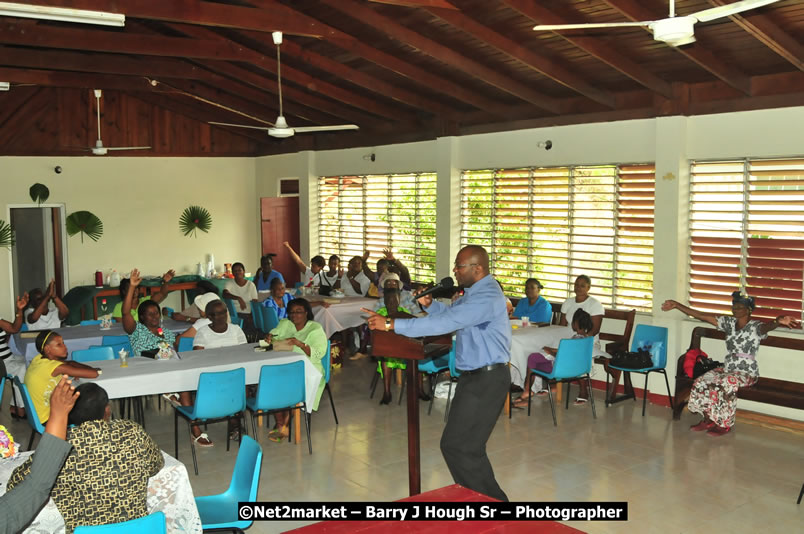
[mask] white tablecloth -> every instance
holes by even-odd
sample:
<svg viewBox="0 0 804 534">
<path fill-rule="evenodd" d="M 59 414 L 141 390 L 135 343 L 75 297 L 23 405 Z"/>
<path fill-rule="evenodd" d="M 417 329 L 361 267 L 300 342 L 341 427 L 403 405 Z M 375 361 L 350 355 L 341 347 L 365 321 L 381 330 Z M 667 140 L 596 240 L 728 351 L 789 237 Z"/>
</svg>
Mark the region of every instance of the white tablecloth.
<svg viewBox="0 0 804 534">
<path fill-rule="evenodd" d="M 236 346 L 183 352 L 179 354 L 182 359 L 164 360 L 155 360 L 145 357 L 128 358 L 129 366 L 121 369 L 119 360 L 93 362 L 93 366 L 100 368 L 103 373 L 97 378 L 80 380 L 96 382 L 106 390 L 110 399 L 184 391 L 197 391 L 199 375 L 203 372 L 219 372 L 243 367 L 246 371 L 246 384 L 258 384 L 261 366 L 289 363 L 300 360 L 305 362 L 305 378 L 307 410 L 311 412 L 319 384 L 323 377 L 306 356 L 293 352 L 254 352 L 254 344 L 246 344 Z"/>
<path fill-rule="evenodd" d="M 521 387 L 524 385 L 524 381 L 527 371 L 527 360 L 529 355 L 535 352 L 541 352 L 544 346 L 557 348 L 560 340 L 572 337 L 573 333 L 569 326 L 550 325 L 541 327 L 534 326 L 520 327 L 513 330 L 512 334 L 511 357 L 511 378 L 513 383 Z M 541 381 L 537 379 L 534 383 L 534 392 L 541 388 Z"/>
<path fill-rule="evenodd" d="M 366 313 L 361 311 L 361 308 L 373 309 L 377 299 L 372 298 L 352 297 L 342 298 L 340 302 L 331 304 L 327 309 L 322 306 L 314 308 L 314 320 L 322 325 L 328 338 L 336 332 L 342 331 L 365 323 L 365 317 Z"/>
<path fill-rule="evenodd" d="M 165 462 L 164 467 L 148 482 L 147 510 L 149 514 L 158 511 L 165 512 L 168 533 L 202 533 L 201 522 L 186 469 L 183 463 L 162 452 Z M 65 524 L 53 500 L 51 498 L 31 524 L 24 532 L 42 534 L 65 533 Z M 27 459 L 31 452 L 24 452 L 14 459 L 0 460 L 0 496 L 6 492 L 6 484 L 13 471 Z"/>
<path fill-rule="evenodd" d="M 83 350 L 95 345 L 101 345 L 103 336 L 118 336 L 126 334 L 121 323 L 113 323 L 109 330 L 101 330 L 100 325 L 89 325 L 58 328 L 57 332 L 63 337 L 66 347 L 70 353 L 76 350 Z M 36 357 L 37 353 L 35 346 L 35 339 L 38 332 L 21 332 L 11 337 L 12 343 L 12 350 L 16 353 L 24 355 L 28 364 Z M 163 327 L 177 333 L 184 332 L 191 324 L 170 319 L 163 319 Z"/>
</svg>

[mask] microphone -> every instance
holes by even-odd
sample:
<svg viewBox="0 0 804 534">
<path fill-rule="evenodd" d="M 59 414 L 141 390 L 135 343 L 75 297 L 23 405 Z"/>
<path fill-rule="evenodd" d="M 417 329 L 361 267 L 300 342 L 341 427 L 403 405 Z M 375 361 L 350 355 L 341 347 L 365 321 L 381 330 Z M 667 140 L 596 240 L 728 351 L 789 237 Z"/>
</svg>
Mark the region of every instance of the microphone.
<svg viewBox="0 0 804 534">
<path fill-rule="evenodd" d="M 450 277 L 444 277 L 440 282 L 436 284 L 432 287 L 426 290 L 413 298 L 417 299 L 429 295 L 439 290 L 444 289 L 449 289 L 454 287 L 454 280 Z"/>
</svg>

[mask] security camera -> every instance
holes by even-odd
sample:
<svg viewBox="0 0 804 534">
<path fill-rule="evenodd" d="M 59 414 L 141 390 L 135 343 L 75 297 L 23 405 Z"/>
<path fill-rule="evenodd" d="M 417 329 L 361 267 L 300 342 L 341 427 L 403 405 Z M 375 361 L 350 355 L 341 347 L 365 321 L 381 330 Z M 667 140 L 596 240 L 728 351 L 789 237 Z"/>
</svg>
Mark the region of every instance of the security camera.
<svg viewBox="0 0 804 534">
<path fill-rule="evenodd" d="M 61 174 L 62 172 L 62 167 L 58 166 L 57 165 L 54 169 L 54 172 L 57 174 Z"/>
<path fill-rule="evenodd" d="M 371 162 L 375 162 L 376 158 L 376 154 L 374 153 L 372 153 L 370 157 Z"/>
<path fill-rule="evenodd" d="M 550 151 L 553 145 L 551 140 L 547 140 L 544 144 L 545 151 L 546 150 Z"/>
</svg>

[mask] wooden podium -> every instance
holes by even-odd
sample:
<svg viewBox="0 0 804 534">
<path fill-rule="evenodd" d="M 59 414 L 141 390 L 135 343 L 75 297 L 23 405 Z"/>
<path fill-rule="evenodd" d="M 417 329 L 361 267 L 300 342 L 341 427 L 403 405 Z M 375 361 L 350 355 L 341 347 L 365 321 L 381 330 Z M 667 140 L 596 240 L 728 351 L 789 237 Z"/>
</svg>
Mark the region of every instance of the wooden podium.
<svg viewBox="0 0 804 534">
<path fill-rule="evenodd" d="M 392 331 L 387 332 L 378 330 L 372 330 L 372 354 L 376 357 L 392 357 L 406 360 L 408 439 L 409 491 L 411 496 L 421 494 L 420 465 L 420 436 L 419 415 L 418 360 L 433 357 L 438 357 L 448 353 L 452 346 L 452 334 L 447 334 L 440 336 L 417 338 L 411 338 L 397 334 Z"/>
</svg>

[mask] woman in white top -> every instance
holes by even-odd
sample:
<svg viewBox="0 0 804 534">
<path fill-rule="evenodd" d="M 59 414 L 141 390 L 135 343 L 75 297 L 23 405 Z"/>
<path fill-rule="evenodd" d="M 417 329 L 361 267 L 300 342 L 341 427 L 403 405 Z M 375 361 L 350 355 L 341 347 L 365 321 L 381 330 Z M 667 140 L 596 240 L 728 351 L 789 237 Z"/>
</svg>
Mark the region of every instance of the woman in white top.
<svg viewBox="0 0 804 534">
<path fill-rule="evenodd" d="M 24 294 L 16 299 L 15 318 L 12 322 L 0 318 L 0 362 L 4 362 L 6 372 L 13 376 L 18 376 L 22 379 L 25 374 L 27 366 L 24 356 L 18 355 L 13 353 L 10 348 L 8 342 L 12 335 L 17 333 L 21 330 L 23 323 L 23 312 L 28 304 L 29 298 L 28 292 Z M 21 393 L 14 384 L 13 389 L 11 413 L 12 417 L 24 417 L 25 415 Z"/>
<path fill-rule="evenodd" d="M 283 244 L 288 250 L 294 262 L 297 266 L 302 274 L 301 282 L 303 286 L 320 286 L 321 276 L 318 274 L 323 271 L 326 264 L 323 256 L 319 255 L 312 257 L 309 268 L 301 258 L 293 249 L 289 242 L 285 241 Z"/>
<path fill-rule="evenodd" d="M 576 309 L 582 309 L 590 315 L 592 320 L 592 329 L 586 334 L 595 338 L 594 345 L 594 352 L 599 355 L 602 351 L 600 345 L 599 334 L 601 327 L 604 313 L 604 309 L 601 303 L 596 299 L 588 294 L 591 287 L 591 280 L 589 276 L 582 274 L 577 277 L 574 284 L 575 297 L 568 298 L 561 306 L 561 312 L 560 325 L 564 326 L 568 325 L 568 317 L 573 317 Z M 581 391 L 574 404 L 582 404 L 586 402 L 588 395 L 585 385 L 581 381 Z"/>
<path fill-rule="evenodd" d="M 347 272 L 341 278 L 339 282 L 344 295 L 348 297 L 362 297 L 366 296 L 371 282 L 367 276 L 363 273 L 363 259 L 359 256 L 354 256 L 349 262 Z"/>
<path fill-rule="evenodd" d="M 344 274 L 342 270 L 339 268 L 340 260 L 337 255 L 331 255 L 328 262 L 329 271 L 322 270 L 317 274 L 320 288 L 329 288 L 328 292 L 337 287 L 338 287 L 340 279 Z M 330 293 L 321 293 L 325 295 Z"/>
<path fill-rule="evenodd" d="M 196 350 L 216 348 L 244 344 L 247 342 L 246 337 L 242 330 L 239 326 L 229 322 L 225 304 L 219 300 L 214 300 L 206 306 L 205 313 L 210 322 L 208 325 L 200 327 L 195 335 L 193 343 L 193 349 Z"/>
<path fill-rule="evenodd" d="M 232 273 L 234 276 L 234 280 L 227 282 L 223 291 L 223 297 L 234 300 L 236 305 L 239 318 L 243 319 L 243 329 L 249 336 L 256 337 L 257 330 L 252 317 L 251 306 L 251 302 L 259 302 L 258 292 L 255 284 L 251 281 L 245 278 L 245 268 L 242 263 L 237 262 L 232 265 Z"/>
<path fill-rule="evenodd" d="M 56 294 L 55 281 L 52 279 L 45 293 L 37 287 L 29 292 L 30 302 L 30 308 L 25 315 L 25 321 L 28 325 L 28 330 L 36 330 L 55 329 L 61 327 L 61 321 L 65 319 L 69 313 L 69 309 L 64 303 Z M 51 299 L 56 307 L 50 311 L 48 307 Z"/>
</svg>

